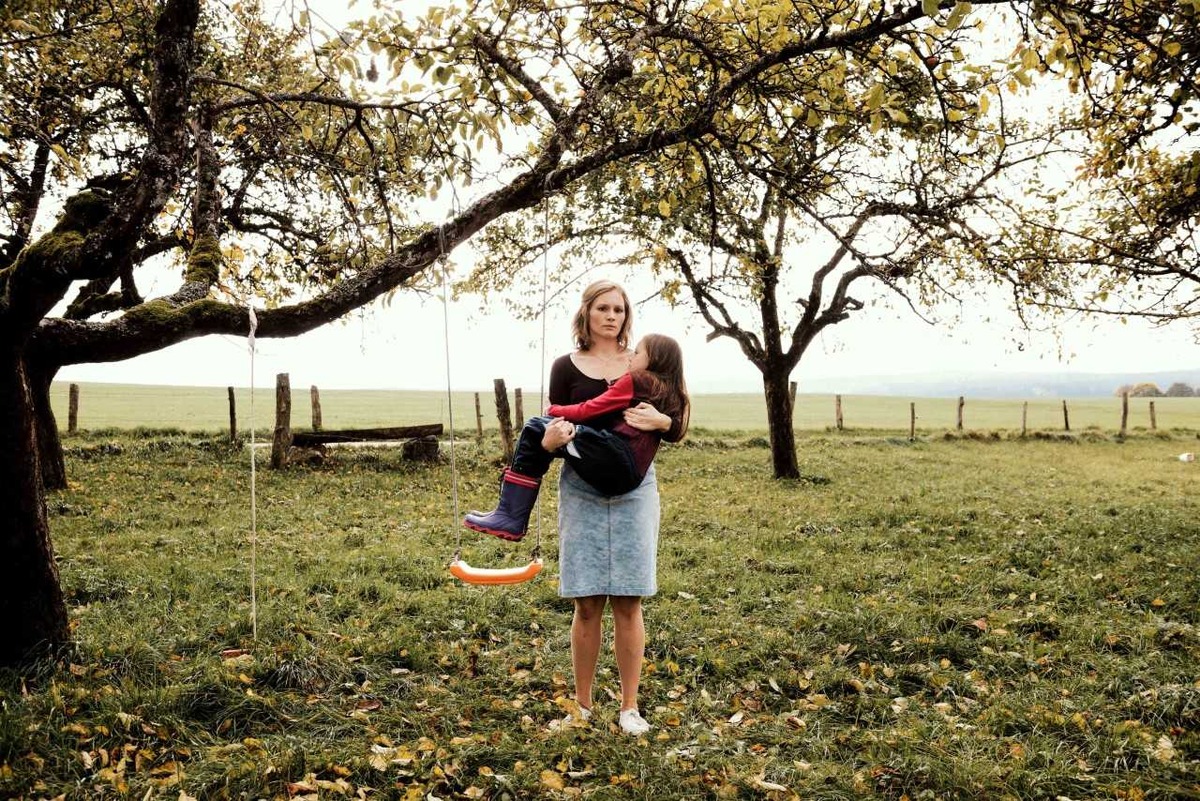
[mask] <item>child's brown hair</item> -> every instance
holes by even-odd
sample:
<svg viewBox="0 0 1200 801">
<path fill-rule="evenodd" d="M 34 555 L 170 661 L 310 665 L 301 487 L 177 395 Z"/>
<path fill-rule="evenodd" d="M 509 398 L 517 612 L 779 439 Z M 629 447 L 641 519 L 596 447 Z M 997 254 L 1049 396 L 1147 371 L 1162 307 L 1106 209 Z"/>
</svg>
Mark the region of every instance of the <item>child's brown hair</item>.
<svg viewBox="0 0 1200 801">
<path fill-rule="evenodd" d="M 670 337 L 660 334 L 648 334 L 640 340 L 638 347 L 646 349 L 647 367 L 638 373 L 649 378 L 650 390 L 644 400 L 661 412 L 680 422 L 679 438 L 682 439 L 687 430 L 690 420 L 690 400 L 684 379 L 682 350 L 677 341 Z"/>
</svg>

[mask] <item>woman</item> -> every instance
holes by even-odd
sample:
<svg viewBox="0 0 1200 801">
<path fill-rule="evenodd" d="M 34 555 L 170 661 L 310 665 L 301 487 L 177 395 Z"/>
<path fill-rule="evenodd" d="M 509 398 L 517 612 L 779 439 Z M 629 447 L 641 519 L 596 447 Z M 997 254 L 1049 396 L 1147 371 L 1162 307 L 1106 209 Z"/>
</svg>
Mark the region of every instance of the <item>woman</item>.
<svg viewBox="0 0 1200 801">
<path fill-rule="evenodd" d="M 641 599 L 656 592 L 656 557 L 660 504 L 653 464 L 638 487 L 623 495 L 605 497 L 580 478 L 569 465 L 564 465 L 559 484 L 560 596 L 574 599 L 574 614 L 571 629 L 571 653 L 578 712 L 555 724 L 559 728 L 590 718 L 596 669 L 602 640 L 602 614 L 606 605 L 611 607 L 614 624 L 614 647 L 621 687 L 620 728 L 628 734 L 641 735 L 651 727 L 640 715 L 637 702 L 645 638 Z M 625 290 L 611 281 L 598 281 L 586 288 L 572 326 L 577 350 L 556 360 L 551 369 L 548 395 L 551 404 L 576 404 L 598 396 L 627 371 L 632 353 L 629 347 L 632 312 Z M 678 442 L 685 427 L 683 420 L 675 420 L 644 403 L 617 413 L 631 427 L 646 431 L 663 431 L 665 440 Z M 556 450 L 572 441 L 576 425 L 561 418 L 548 423 L 542 444 L 546 450 Z"/>
</svg>

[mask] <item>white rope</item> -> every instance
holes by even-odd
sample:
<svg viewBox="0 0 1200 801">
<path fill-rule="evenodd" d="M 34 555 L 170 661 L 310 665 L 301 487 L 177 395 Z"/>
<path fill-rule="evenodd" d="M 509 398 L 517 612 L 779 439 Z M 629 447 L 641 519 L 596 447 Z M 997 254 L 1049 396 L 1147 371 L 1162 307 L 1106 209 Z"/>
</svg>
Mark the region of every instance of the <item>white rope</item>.
<svg viewBox="0 0 1200 801">
<path fill-rule="evenodd" d="M 458 474 L 456 462 L 456 456 L 451 373 L 448 283 L 448 271 L 443 246 L 443 254 L 441 258 L 441 271 L 443 314 L 443 329 L 449 435 L 449 442 L 452 484 L 452 516 L 451 523 L 456 531 L 456 552 L 453 560 L 457 561 L 461 555 L 461 529 L 459 513 L 458 484 Z"/>
<path fill-rule="evenodd" d="M 546 325 L 548 270 L 548 257 L 550 246 L 549 207 L 549 197 L 543 186 L 543 232 L 545 240 L 543 251 L 542 268 L 541 338 L 539 406 L 536 414 L 542 415 L 546 407 L 546 390 L 545 386 L 546 376 Z M 540 554 L 543 515 L 542 510 L 542 497 L 544 493 L 539 492 L 536 499 L 537 515 L 537 526 L 535 550 Z M 524 421 L 517 421 L 523 425 Z"/>
<path fill-rule="evenodd" d="M 250 503 L 251 533 L 251 567 L 250 571 L 251 589 L 250 601 L 251 607 L 252 637 L 257 643 L 257 578 L 256 573 L 257 529 L 256 475 L 255 407 L 255 334 L 258 322 L 253 307 L 248 307 L 249 323 L 248 346 L 250 358 L 250 413 L 249 417 L 250 431 L 249 451 L 250 455 Z"/>
</svg>

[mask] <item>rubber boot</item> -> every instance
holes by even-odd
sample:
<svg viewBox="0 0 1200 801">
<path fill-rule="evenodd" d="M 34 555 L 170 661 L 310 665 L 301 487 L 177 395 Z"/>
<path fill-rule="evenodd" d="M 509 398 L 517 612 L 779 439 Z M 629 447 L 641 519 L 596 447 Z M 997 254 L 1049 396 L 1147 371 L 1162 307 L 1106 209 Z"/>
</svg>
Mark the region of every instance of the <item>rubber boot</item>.
<svg viewBox="0 0 1200 801">
<path fill-rule="evenodd" d="M 531 477 L 507 468 L 502 479 L 499 503 L 496 509 L 487 513 L 473 511 L 464 516 L 463 525 L 467 528 L 514 542 L 522 540 L 527 531 L 530 515 L 538 495 L 540 478 Z"/>
</svg>

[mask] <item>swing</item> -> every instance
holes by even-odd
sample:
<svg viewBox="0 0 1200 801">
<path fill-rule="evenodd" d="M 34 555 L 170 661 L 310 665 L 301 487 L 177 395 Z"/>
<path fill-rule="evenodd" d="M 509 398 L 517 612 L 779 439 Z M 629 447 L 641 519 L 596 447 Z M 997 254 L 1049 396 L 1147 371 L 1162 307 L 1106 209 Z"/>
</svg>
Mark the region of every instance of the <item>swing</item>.
<svg viewBox="0 0 1200 801">
<path fill-rule="evenodd" d="M 456 528 L 456 550 L 448 566 L 449 571 L 454 577 L 467 584 L 482 586 L 497 586 L 523 583 L 532 580 L 540 573 L 544 565 L 541 555 L 541 495 L 537 501 L 537 522 L 536 542 L 529 561 L 526 565 L 506 568 L 485 568 L 471 566 L 462 556 L 462 527 L 458 504 L 458 477 L 455 454 L 455 440 L 450 372 L 449 321 L 445 240 L 442 229 L 438 229 L 441 248 L 443 318 L 447 384 L 447 402 L 450 443 L 452 486 L 452 523 Z M 547 246 L 543 253 L 542 312 L 541 353 L 543 381 L 539 400 L 544 400 L 544 382 L 546 327 L 545 316 L 548 261 L 548 201 L 545 201 L 545 229 L 547 233 Z"/>
<path fill-rule="evenodd" d="M 449 568 L 451 574 L 465 583 L 485 586 L 523 583 L 532 579 L 540 573 L 543 567 L 543 560 L 535 555 L 527 565 L 509 568 L 479 568 L 471 566 L 457 553 Z"/>
</svg>

